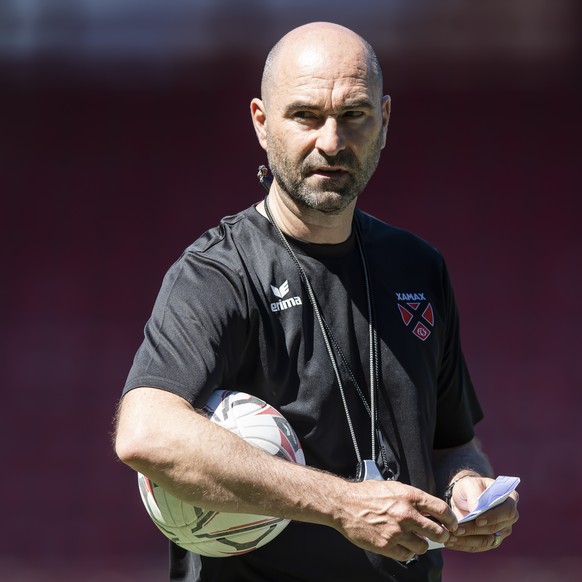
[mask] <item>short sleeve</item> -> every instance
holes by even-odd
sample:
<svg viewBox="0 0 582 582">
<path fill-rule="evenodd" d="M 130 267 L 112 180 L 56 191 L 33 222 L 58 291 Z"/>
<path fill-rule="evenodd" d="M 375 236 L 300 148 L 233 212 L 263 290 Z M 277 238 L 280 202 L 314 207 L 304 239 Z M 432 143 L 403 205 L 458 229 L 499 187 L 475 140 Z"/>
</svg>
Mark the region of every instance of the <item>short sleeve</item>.
<svg viewBox="0 0 582 582">
<path fill-rule="evenodd" d="M 124 393 L 139 386 L 160 388 L 178 394 L 193 404 L 199 400 L 204 400 L 210 392 L 226 382 L 236 368 L 241 354 L 239 339 L 247 336 L 245 318 L 246 304 L 244 287 L 237 272 L 222 261 L 202 252 L 186 252 L 169 270 L 164 279 L 150 318 L 146 325 L 143 342 L 136 354 L 124 388 Z"/>
<path fill-rule="evenodd" d="M 477 398 L 467 367 L 461 346 L 459 318 L 453 290 L 446 266 L 443 262 L 443 271 L 442 280 L 445 303 L 447 311 L 447 326 L 441 365 L 438 376 L 437 410 L 434 443 L 434 449 L 448 448 L 463 445 L 470 441 L 474 436 L 474 427 L 483 417 L 483 413 Z"/>
</svg>

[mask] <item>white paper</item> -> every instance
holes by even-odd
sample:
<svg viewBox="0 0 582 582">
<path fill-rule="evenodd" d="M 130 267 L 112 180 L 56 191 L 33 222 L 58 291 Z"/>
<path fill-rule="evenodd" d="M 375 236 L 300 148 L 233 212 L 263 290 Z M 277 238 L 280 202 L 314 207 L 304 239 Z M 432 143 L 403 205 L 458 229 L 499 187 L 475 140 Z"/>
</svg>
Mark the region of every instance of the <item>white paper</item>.
<svg viewBox="0 0 582 582">
<path fill-rule="evenodd" d="M 475 508 L 467 515 L 463 518 L 459 520 L 459 524 L 465 523 L 474 520 L 483 513 L 504 502 L 520 483 L 520 479 L 516 477 L 500 476 L 479 496 Z M 444 544 L 428 540 L 429 546 L 428 550 L 443 548 Z"/>
</svg>

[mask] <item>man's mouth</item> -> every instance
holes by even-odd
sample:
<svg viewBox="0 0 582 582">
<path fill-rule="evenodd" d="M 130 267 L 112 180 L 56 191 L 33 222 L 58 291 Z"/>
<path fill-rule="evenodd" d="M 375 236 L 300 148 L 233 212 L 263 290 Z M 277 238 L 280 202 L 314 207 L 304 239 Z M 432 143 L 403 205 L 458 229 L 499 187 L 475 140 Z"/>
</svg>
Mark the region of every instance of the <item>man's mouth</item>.
<svg viewBox="0 0 582 582">
<path fill-rule="evenodd" d="M 320 167 L 312 169 L 308 173 L 308 175 L 314 175 L 329 178 L 340 178 L 348 175 L 350 173 L 345 168 L 339 167 Z"/>
</svg>

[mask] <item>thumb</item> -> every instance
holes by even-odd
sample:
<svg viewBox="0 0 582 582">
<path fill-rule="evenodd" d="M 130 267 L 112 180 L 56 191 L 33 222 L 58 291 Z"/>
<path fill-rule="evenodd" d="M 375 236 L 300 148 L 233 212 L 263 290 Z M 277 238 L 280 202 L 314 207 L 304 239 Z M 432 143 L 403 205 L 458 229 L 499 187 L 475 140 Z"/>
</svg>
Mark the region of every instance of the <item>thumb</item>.
<svg viewBox="0 0 582 582">
<path fill-rule="evenodd" d="M 481 493 L 485 490 L 491 479 L 476 477 L 468 477 L 459 481 L 453 489 L 452 502 L 453 507 L 459 511 L 463 516 L 471 512 L 474 508 Z"/>
<path fill-rule="evenodd" d="M 469 501 L 465 491 L 458 490 L 453 492 L 452 500 L 454 507 L 463 512 L 464 513 L 469 513 L 472 509 L 469 505 Z"/>
</svg>

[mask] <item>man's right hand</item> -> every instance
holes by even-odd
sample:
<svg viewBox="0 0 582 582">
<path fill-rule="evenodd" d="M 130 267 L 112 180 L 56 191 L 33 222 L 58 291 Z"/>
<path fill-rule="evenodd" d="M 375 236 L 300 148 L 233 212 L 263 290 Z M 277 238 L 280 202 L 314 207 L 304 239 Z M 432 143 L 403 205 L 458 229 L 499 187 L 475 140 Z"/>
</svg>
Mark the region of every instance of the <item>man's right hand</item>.
<svg viewBox="0 0 582 582">
<path fill-rule="evenodd" d="M 425 538 L 442 543 L 449 541 L 458 524 L 454 514 L 444 501 L 413 487 L 394 481 L 366 481 L 350 484 L 350 497 L 346 499 L 336 520 L 338 530 L 353 543 L 366 550 L 381 554 L 399 561 L 406 561 L 427 551 L 428 543 Z"/>
</svg>

